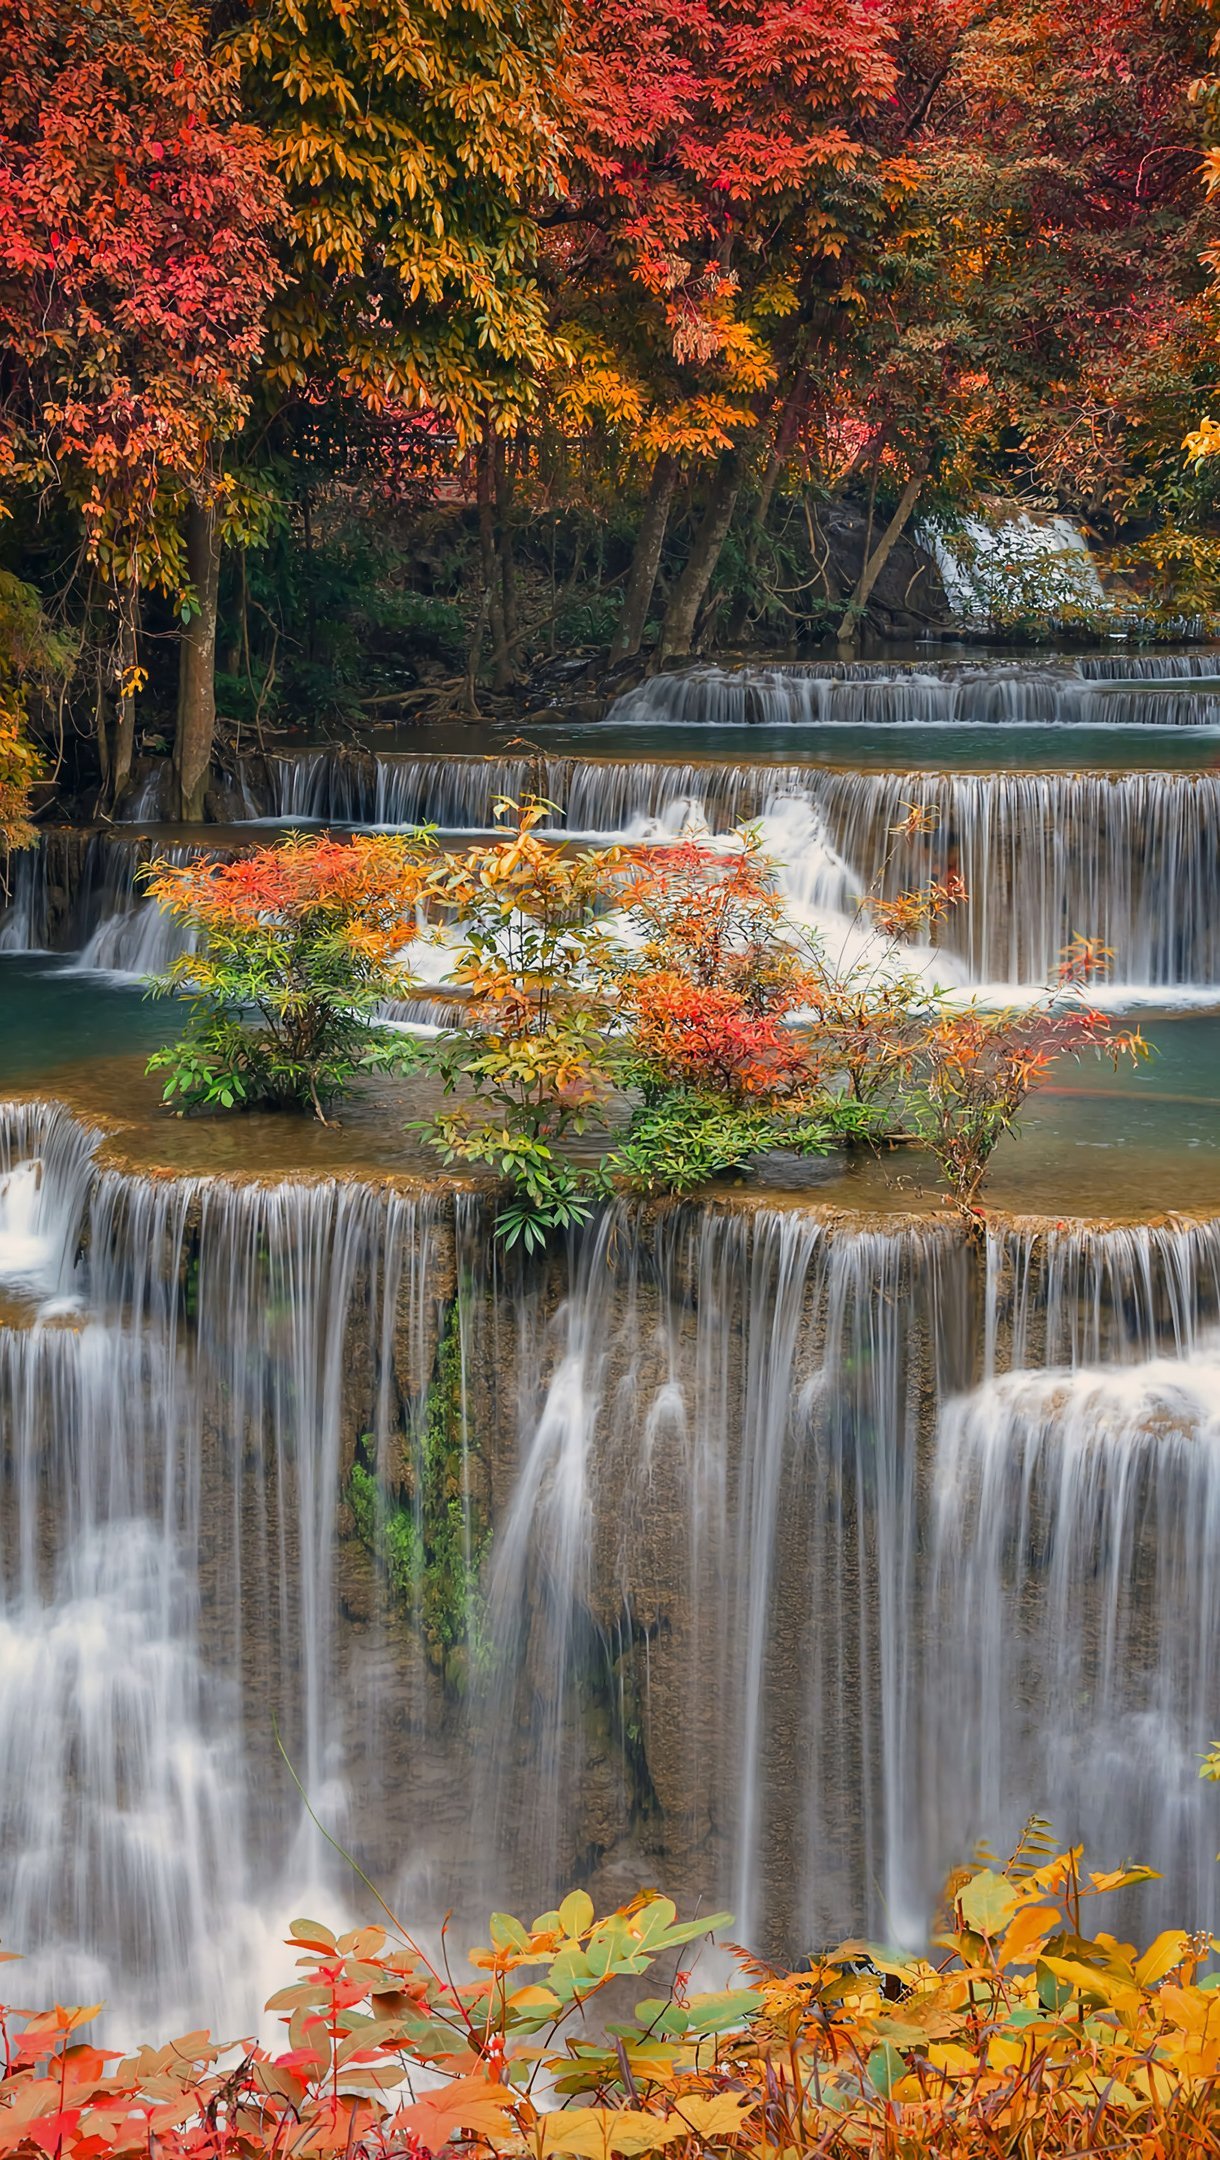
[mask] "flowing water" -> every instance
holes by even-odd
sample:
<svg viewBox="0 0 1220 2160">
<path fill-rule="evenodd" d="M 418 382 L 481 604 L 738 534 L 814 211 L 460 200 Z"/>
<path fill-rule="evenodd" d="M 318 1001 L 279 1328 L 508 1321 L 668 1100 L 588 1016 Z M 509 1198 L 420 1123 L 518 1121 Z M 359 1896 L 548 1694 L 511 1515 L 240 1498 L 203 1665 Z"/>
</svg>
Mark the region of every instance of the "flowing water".
<svg viewBox="0 0 1220 2160">
<path fill-rule="evenodd" d="M 1220 776 L 1211 772 L 1059 773 L 823 772 L 807 767 L 553 759 L 538 773 L 513 760 L 429 757 L 357 762 L 315 754 L 283 768 L 284 795 L 301 794 L 326 819 L 407 827 L 430 822 L 450 831 L 489 829 L 496 800 L 536 784 L 554 806 L 556 833 L 647 843 L 690 831 L 727 832 L 754 821 L 794 903 L 832 939 L 841 937 L 866 895 L 887 897 L 956 871 L 965 885 L 966 899 L 933 933 L 953 979 L 977 987 L 1045 983 L 1073 934 L 1095 936 L 1114 953 L 1112 979 L 1134 997 L 1174 991 L 1206 995 L 1220 989 L 1220 859 L 1216 847 Z M 20 860 L 18 891 L 0 929 L 0 950 L 67 948 L 80 968 L 139 979 L 159 972 L 190 942 L 179 926 L 140 894 L 139 874 L 153 842 L 91 841 L 55 921 L 49 920 L 45 866 L 35 852 Z M 179 840 L 164 849 L 171 859 L 184 860 L 189 848 Z"/>
<path fill-rule="evenodd" d="M 760 819 L 794 913 L 841 937 L 865 894 L 959 871 L 971 895 L 926 963 L 963 987 L 1039 981 L 1077 929 L 1114 946 L 1119 992 L 1176 1009 L 1148 1084 L 1074 1079 L 1040 1099 L 996 1167 L 995 1196 L 1039 1212 L 993 1218 L 982 1243 L 891 1171 L 831 1172 L 820 1187 L 725 1190 L 671 1210 L 612 1206 L 540 1264 L 496 1255 L 486 1197 L 431 1175 L 383 1129 L 406 1113 L 376 1092 L 339 1135 L 262 1137 L 269 1120 L 162 1127 L 132 1060 L 163 1025 L 128 983 L 177 949 L 135 877 L 157 835 L 51 836 L 24 862 L 1 935 L 5 1085 L 46 1095 L 0 1106 L 0 1937 L 28 1954 L 22 1999 L 108 1999 L 112 2032 L 254 2028 L 288 1912 L 360 1913 L 368 1901 L 311 1823 L 297 1788 L 413 1921 L 548 1903 L 576 1881 L 616 1899 L 648 1881 L 737 1912 L 737 1936 L 792 1954 L 847 1931 L 921 1940 L 946 1867 L 989 1839 L 1000 1854 L 1034 1811 L 1107 1865 L 1135 1854 L 1165 1872 L 1120 1910 L 1119 1925 L 1214 1924 L 1220 1802 L 1194 1773 L 1220 1726 L 1220 1189 L 1216 1049 L 1220 980 L 1217 783 L 1204 746 L 1220 715 L 1213 654 L 904 668 L 700 671 L 646 685 L 585 749 L 560 730 L 544 759 L 420 749 L 284 757 L 250 807 L 285 818 L 485 828 L 497 797 L 543 781 L 558 831 L 652 839 Z M 851 757 L 853 742 L 917 725 L 1128 738 L 1191 734 L 1197 757 L 1071 771 L 1023 753 L 989 770 Z M 644 717 L 739 730 L 732 752 L 630 750 Z M 749 756 L 741 727 L 835 727 L 839 753 Z M 449 1017 L 444 979 L 423 986 L 398 1017 L 438 1027 Z"/>
</svg>

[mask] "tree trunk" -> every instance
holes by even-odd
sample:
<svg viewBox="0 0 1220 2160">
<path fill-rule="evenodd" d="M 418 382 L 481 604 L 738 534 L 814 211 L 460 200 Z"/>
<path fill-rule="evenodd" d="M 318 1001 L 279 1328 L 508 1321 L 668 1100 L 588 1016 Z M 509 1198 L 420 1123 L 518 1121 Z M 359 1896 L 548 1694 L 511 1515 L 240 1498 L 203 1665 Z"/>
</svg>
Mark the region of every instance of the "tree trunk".
<svg viewBox="0 0 1220 2160">
<path fill-rule="evenodd" d="M 493 686 L 497 693 L 506 693 L 512 682 L 512 668 L 504 620 L 502 575 L 496 534 L 495 466 L 496 462 L 494 429 L 488 421 L 478 455 L 477 480 L 478 523 L 483 601 L 479 619 L 490 627 L 492 643 Z"/>
<path fill-rule="evenodd" d="M 187 822 L 202 820 L 209 777 L 216 722 L 215 669 L 220 548 L 215 502 L 199 503 L 192 497 L 187 511 L 186 540 L 188 573 L 195 593 L 197 611 L 182 629 L 179 641 L 179 684 L 177 726 L 173 764 L 178 817 Z"/>
<path fill-rule="evenodd" d="M 693 542 L 689 558 L 667 606 L 657 658 L 689 655 L 693 646 L 696 623 L 731 524 L 740 485 L 741 469 L 739 456 L 731 452 L 723 458 L 714 477 L 709 498 Z"/>
<path fill-rule="evenodd" d="M 838 642 L 847 644 L 853 640 L 858 623 L 863 616 L 876 583 L 893 549 L 903 532 L 927 477 L 926 471 L 919 471 L 908 479 L 893 515 L 875 549 L 867 554 L 858 581 L 838 630 Z"/>
<path fill-rule="evenodd" d="M 233 575 L 232 608 L 228 623 L 226 642 L 220 653 L 220 666 L 223 673 L 235 679 L 242 671 L 244 654 L 248 640 L 248 613 L 245 550 L 237 546 L 231 551 Z"/>
<path fill-rule="evenodd" d="M 779 477 L 796 438 L 808 389 L 808 370 L 803 365 L 798 370 L 791 384 L 780 415 L 771 452 L 754 516 L 751 549 L 752 558 L 757 552 L 758 538 L 765 527 Z"/>
<path fill-rule="evenodd" d="M 808 370 L 802 366 L 793 378 L 778 419 L 761 488 L 750 517 L 745 549 L 746 574 L 728 622 L 728 637 L 735 645 L 745 634 L 758 591 L 756 577 L 759 556 L 778 481 L 796 438 L 808 391 Z"/>
<path fill-rule="evenodd" d="M 653 595 L 678 473 L 677 460 L 662 452 L 655 464 L 635 547 L 621 614 L 610 649 L 610 660 L 612 665 L 636 654 L 640 648 Z"/>
<path fill-rule="evenodd" d="M 121 589 L 119 600 L 119 623 L 115 654 L 115 717 L 113 746 L 109 776 L 109 798 L 116 807 L 129 784 L 134 753 L 135 721 L 135 694 L 132 677 L 137 661 L 137 627 L 139 604 L 139 589 L 133 580 Z"/>
<path fill-rule="evenodd" d="M 513 475 L 503 441 L 497 436 L 494 446 L 495 466 L 496 537 L 499 556 L 501 601 L 505 646 L 509 657 L 514 652 L 518 636 L 518 604 L 516 568 L 513 546 Z"/>
</svg>

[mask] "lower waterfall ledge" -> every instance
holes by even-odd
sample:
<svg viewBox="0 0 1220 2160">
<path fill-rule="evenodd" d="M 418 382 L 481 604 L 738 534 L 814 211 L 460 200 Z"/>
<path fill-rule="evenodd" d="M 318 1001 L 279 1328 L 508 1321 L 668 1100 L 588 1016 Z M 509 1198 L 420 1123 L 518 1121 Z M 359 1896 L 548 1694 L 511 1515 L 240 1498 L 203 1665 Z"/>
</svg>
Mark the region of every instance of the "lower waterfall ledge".
<svg viewBox="0 0 1220 2160">
<path fill-rule="evenodd" d="M 409 1101 L 394 1081 L 367 1082 L 344 1106 L 344 1118 L 324 1127 L 310 1117 L 260 1112 L 180 1119 L 162 1110 L 157 1087 L 136 1059 L 122 1058 L 65 1070 L 51 1087 L 42 1083 L 8 1089 L 0 1099 L 0 1128 L 18 1130 L 29 1117 L 59 1118 L 87 1141 L 97 1166 L 134 1180 L 183 1181 L 195 1186 L 304 1187 L 346 1182 L 391 1193 L 492 1196 L 497 1188 L 489 1175 L 440 1169 L 433 1155 L 405 1131 L 408 1112 L 418 1108 L 418 1084 Z M 817 1222 L 827 1232 L 940 1225 L 965 1240 L 991 1235 L 1094 1235 L 1139 1228 L 1170 1230 L 1220 1221 L 1220 1199 L 1215 1205 L 1097 1212 L 1065 1205 L 1053 1211 L 984 1204 L 977 1210 L 977 1231 L 969 1230 L 940 1190 L 914 1188 L 909 1174 L 889 1175 L 887 1165 L 905 1157 L 857 1155 L 834 1162 L 834 1197 L 814 1197 L 822 1185 L 783 1185 L 771 1174 L 751 1180 L 714 1182 L 692 1199 L 625 1198 L 620 1204 L 650 1222 L 692 1207 L 728 1214 L 791 1213 Z M 116 1097 L 134 1105 L 129 1115 L 114 1109 Z"/>
<path fill-rule="evenodd" d="M 921 1935 L 948 1862 L 983 1834 L 1005 1850 L 1011 1796 L 988 1784 L 992 1655 L 1008 1659 L 1006 1746 L 1029 1773 L 1021 1796 L 1099 1852 L 1166 1856 L 1165 1909 L 1209 1917 L 1215 1837 L 1193 1771 L 1212 1734 L 1205 1652 L 1220 1621 L 1220 1572 L 1196 1561 L 1219 1497 L 1220 1218 L 1112 1226 L 996 1216 L 977 1237 L 943 1208 L 886 1217 L 738 1193 L 663 1207 L 617 1203 L 536 1262 L 495 1251 L 486 1196 L 451 1182 L 353 1175 L 192 1175 L 124 1160 L 125 1137 L 51 1099 L 0 1104 L 0 1274 L 23 1310 L 0 1328 L 0 1624 L 15 1645 L 0 1688 L 0 1837 L 40 1859 L 0 1900 L 0 1931 L 39 1956 L 38 1988 L 158 2007 L 228 1897 L 270 1916 L 312 1870 L 332 1911 L 347 1899 L 277 1751 L 277 1733 L 314 1806 L 396 1904 L 546 1909 L 579 1878 L 603 1898 L 651 1878 L 736 1912 L 740 1936 L 766 1951 L 859 1933 Z M 85 1758 L 115 1804 L 91 1811 L 72 1767 Z M 186 1937 L 164 1937 L 157 1901 L 172 1894 Z M 1066 1707 L 1054 1736 L 1036 1717 L 1049 1688 Z M 150 1845 L 178 1870 L 170 1892 L 143 1856 Z"/>
</svg>

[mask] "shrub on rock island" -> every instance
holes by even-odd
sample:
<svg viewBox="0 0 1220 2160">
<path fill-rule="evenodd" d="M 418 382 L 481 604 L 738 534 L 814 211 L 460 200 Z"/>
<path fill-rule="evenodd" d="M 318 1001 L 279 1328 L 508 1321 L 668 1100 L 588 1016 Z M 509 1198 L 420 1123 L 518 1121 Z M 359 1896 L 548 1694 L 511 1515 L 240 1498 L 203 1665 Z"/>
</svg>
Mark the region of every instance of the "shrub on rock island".
<svg viewBox="0 0 1220 2160">
<path fill-rule="evenodd" d="M 679 1924 L 673 1903 L 650 1890 L 600 1921 L 580 1889 L 531 1923 L 493 1914 L 488 1945 L 470 1952 L 471 1978 L 438 1969 L 398 1924 L 366 1926 L 340 1936 L 304 1918 L 291 1926 L 299 1976 L 271 1999 L 286 2025 L 284 2045 L 217 2047 L 204 2032 L 121 2055 L 88 2044 L 89 2007 L 2 2013 L 0 2153 L 73 2160 L 156 2154 L 159 2160 L 268 2160 L 293 2154 L 379 2160 L 461 2153 L 469 2160 L 613 2160 L 656 2153 L 678 2160 L 725 2156 L 986 2160 L 1099 2152 L 1148 2160 L 1191 2160 L 1215 2152 L 1220 2070 L 1220 1990 L 1201 1974 L 1211 1937 L 1168 1929 L 1141 1952 L 1085 1918 L 1097 1898 L 1147 1879 L 1147 1869 L 1086 1875 L 1077 1850 L 1050 1858 L 1038 1824 L 1004 1868 L 974 1865 L 950 1878 L 944 1925 L 927 1957 L 851 1942 L 785 1971 L 735 1951 L 736 1978 L 706 1991 L 692 1986 L 691 1946 L 729 1924 L 727 1914 Z M 621 2009 L 629 1982 L 640 1983 L 633 2016 Z"/>
<path fill-rule="evenodd" d="M 1111 955 L 1093 941 L 1077 938 L 1063 953 L 1055 983 L 1024 1006 L 989 1011 L 975 1002 L 959 1006 L 940 999 L 919 1046 L 909 1108 L 915 1127 L 935 1157 L 961 1211 L 971 1216 L 994 1149 L 1012 1127 L 1028 1095 L 1047 1079 L 1057 1061 L 1096 1053 L 1116 1067 L 1125 1059 L 1135 1064 L 1150 1053 L 1140 1030 L 1116 1031 L 1109 1016 L 1092 1005 L 1084 993 L 1089 981 L 1105 973 Z"/>
<path fill-rule="evenodd" d="M 325 1108 L 359 1075 L 397 1062 L 403 1038 L 376 1024 L 381 1002 L 406 995 L 411 984 L 398 956 L 417 933 L 417 909 L 432 866 L 429 835 L 412 836 L 362 835 L 350 840 L 297 836 L 228 861 L 195 858 L 183 866 L 157 859 L 146 872 L 147 891 L 191 934 L 191 945 L 152 986 L 153 993 L 185 999 L 190 1017 L 182 1039 L 153 1053 L 148 1069 L 167 1072 L 164 1096 L 182 1109 L 280 1107 L 309 1108 L 325 1122 Z"/>
<path fill-rule="evenodd" d="M 607 1032 L 613 1016 L 605 985 L 609 949 L 601 915 L 613 887 L 617 850 L 565 854 L 537 832 L 552 807 L 537 796 L 518 804 L 504 797 L 495 807 L 505 835 L 445 861 L 430 883 L 432 916 L 453 925 L 456 941 L 452 980 L 464 993 L 465 1024 L 418 1048 L 416 1056 L 438 1076 L 451 1105 L 416 1127 L 446 1161 L 487 1165 L 504 1180 L 509 1193 L 497 1216 L 497 1233 L 506 1245 L 538 1250 L 550 1234 L 586 1220 L 603 1182 L 598 1171 L 580 1167 L 559 1151 L 595 1121 L 608 1102 Z"/>
</svg>

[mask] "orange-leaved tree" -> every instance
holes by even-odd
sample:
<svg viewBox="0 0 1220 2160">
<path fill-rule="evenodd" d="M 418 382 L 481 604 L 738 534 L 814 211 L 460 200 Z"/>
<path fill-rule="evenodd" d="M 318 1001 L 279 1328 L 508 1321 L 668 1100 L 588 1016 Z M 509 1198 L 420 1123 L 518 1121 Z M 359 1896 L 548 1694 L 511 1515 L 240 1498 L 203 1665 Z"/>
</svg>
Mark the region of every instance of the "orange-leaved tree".
<svg viewBox="0 0 1220 2160">
<path fill-rule="evenodd" d="M 824 1089 L 821 1043 L 799 1020 L 817 994 L 822 971 L 816 943 L 787 917 L 776 871 L 755 830 L 747 829 L 720 846 L 693 839 L 648 852 L 621 894 L 622 944 L 608 955 L 622 1033 L 617 1076 L 643 1098 L 607 1167 L 643 1190 L 682 1193 L 766 1150 L 781 1147 L 820 1153 L 867 1122 L 867 1112 Z"/>
<path fill-rule="evenodd" d="M 702 496 L 680 572 L 668 592 L 661 642 L 667 652 L 686 653 L 763 430 L 785 432 L 779 415 L 798 409 L 806 350 L 831 338 L 852 189 L 878 165 L 875 123 L 896 82 L 889 11 L 863 0 L 610 0 L 576 13 L 571 42 L 571 155 L 565 204 L 551 227 L 550 261 L 569 364 L 555 378 L 556 407 L 569 423 L 597 412 L 609 429 L 618 468 L 625 455 L 648 476 L 648 489 L 613 650 L 619 658 L 638 651 L 651 606 L 667 532 L 687 477 Z"/>
<path fill-rule="evenodd" d="M 191 1016 L 183 1039 L 154 1053 L 149 1068 L 168 1072 L 164 1098 L 185 1108 L 310 1107 L 325 1122 L 325 1108 L 357 1075 L 394 1064 L 402 1054 L 402 1038 L 375 1023 L 382 1001 L 404 997 L 411 985 L 399 956 L 418 931 L 417 911 L 431 871 L 430 837 L 380 834 L 343 839 L 295 836 L 228 861 L 195 858 L 183 866 L 157 859 L 146 872 L 147 890 L 183 927 L 189 943 L 152 989 L 187 1000 Z"/>
<path fill-rule="evenodd" d="M 1026 1005 L 999 1009 L 938 999 L 917 1051 L 918 1075 L 908 1102 L 915 1124 L 940 1165 L 957 1205 L 969 1219 L 976 1215 L 978 1193 L 994 1150 L 1013 1124 L 1028 1095 L 1046 1079 L 1056 1061 L 1094 1052 L 1117 1066 L 1126 1058 L 1135 1063 L 1150 1053 L 1140 1030 L 1115 1030 L 1111 1017 L 1091 1004 L 1084 992 L 1089 982 L 1106 973 L 1112 955 L 1095 941 L 1077 936 L 1063 953 L 1055 983 Z"/>
</svg>

